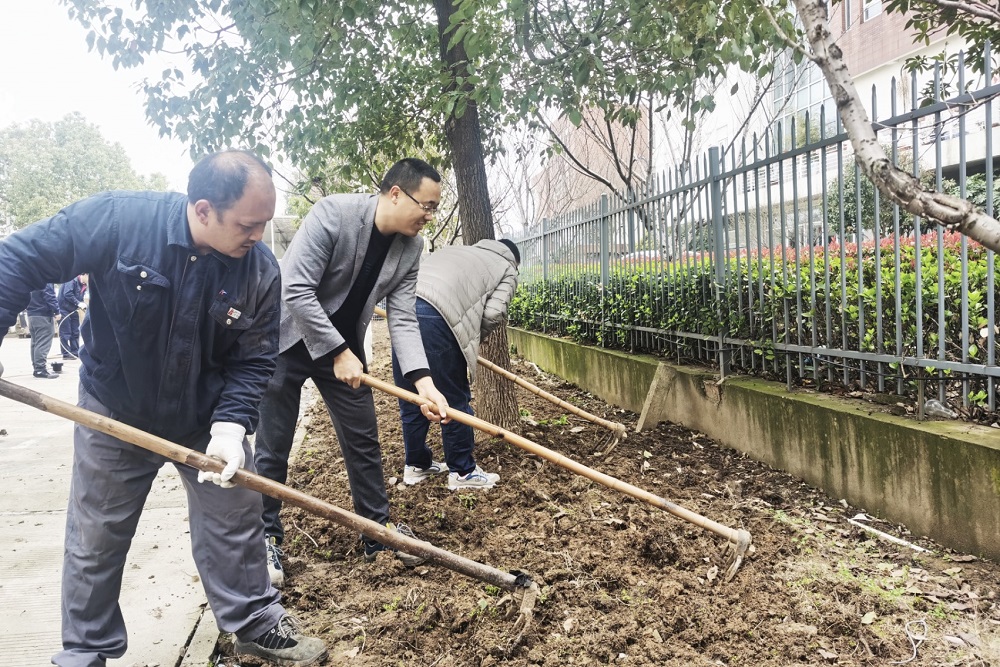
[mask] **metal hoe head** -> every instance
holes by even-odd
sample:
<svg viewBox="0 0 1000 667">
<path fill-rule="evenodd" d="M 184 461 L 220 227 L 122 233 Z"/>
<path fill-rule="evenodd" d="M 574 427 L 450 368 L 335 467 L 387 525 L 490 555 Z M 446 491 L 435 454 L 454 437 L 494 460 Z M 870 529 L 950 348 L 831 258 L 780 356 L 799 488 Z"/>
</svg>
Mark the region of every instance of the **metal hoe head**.
<svg viewBox="0 0 1000 667">
<path fill-rule="evenodd" d="M 736 541 L 728 541 L 724 552 L 725 556 L 723 581 L 727 582 L 733 579 L 745 556 L 751 544 L 752 540 L 751 534 L 745 530 L 736 530 Z"/>
</svg>

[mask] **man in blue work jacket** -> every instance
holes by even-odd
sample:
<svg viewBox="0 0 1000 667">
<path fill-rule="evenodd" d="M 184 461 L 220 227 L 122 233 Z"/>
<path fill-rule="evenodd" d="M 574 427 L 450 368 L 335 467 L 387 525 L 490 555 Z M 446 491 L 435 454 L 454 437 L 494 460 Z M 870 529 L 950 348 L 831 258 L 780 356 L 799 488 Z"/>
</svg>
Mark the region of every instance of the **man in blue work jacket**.
<svg viewBox="0 0 1000 667">
<path fill-rule="evenodd" d="M 47 359 L 54 335 L 54 322 L 58 322 L 60 318 L 60 313 L 54 289 L 51 284 L 47 284 L 41 289 L 31 292 L 25 312 L 27 316 L 31 342 L 31 354 L 34 378 L 54 379 L 58 377 L 58 373 L 47 371 Z"/>
<path fill-rule="evenodd" d="M 270 584 L 266 568 L 261 495 L 230 482 L 239 467 L 254 468 L 245 434 L 257 429 L 259 400 L 276 364 L 281 283 L 275 257 L 259 240 L 275 209 L 275 192 L 269 168 L 254 154 L 228 150 L 205 157 L 191 171 L 187 193 L 108 192 L 81 201 L 0 241 L 0 332 L 12 325 L 32 290 L 87 272 L 90 276 L 90 309 L 82 330 L 79 406 L 219 458 L 226 464 L 222 473 L 206 473 L 177 465 L 188 495 L 192 552 L 219 629 L 236 634 L 235 650 L 281 665 L 313 665 L 328 653 L 321 639 L 304 637 L 279 603 L 280 595 Z M 98 667 L 126 653 L 127 635 L 118 599 L 125 561 L 147 494 L 165 458 L 77 424 L 65 541 L 62 593 L 62 649 L 51 661 L 63 667 Z"/>
</svg>

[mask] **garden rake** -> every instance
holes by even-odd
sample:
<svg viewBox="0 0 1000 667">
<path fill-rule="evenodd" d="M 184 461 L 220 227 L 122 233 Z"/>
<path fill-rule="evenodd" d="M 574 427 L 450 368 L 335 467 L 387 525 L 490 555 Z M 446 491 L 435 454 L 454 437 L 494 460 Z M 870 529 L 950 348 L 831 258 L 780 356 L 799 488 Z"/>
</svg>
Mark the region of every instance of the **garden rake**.
<svg viewBox="0 0 1000 667">
<path fill-rule="evenodd" d="M 477 357 L 478 364 L 513 382 L 519 386 L 569 412 L 612 431 L 610 438 L 607 443 L 603 443 L 599 450 L 602 455 L 610 453 L 619 442 L 627 437 L 627 429 L 623 424 L 607 420 L 597 416 L 567 402 L 549 393 L 537 386 L 515 374 L 481 357 Z"/>
<path fill-rule="evenodd" d="M 282 484 L 240 468 L 232 479 L 234 483 L 288 503 L 313 514 L 350 528 L 403 552 L 420 556 L 431 562 L 505 590 L 522 593 L 518 619 L 515 625 L 516 637 L 512 645 L 519 643 L 531 621 L 534 606 L 538 593 L 538 585 L 526 574 L 515 570 L 508 573 L 466 558 L 435 546 L 425 541 L 403 535 L 375 522 Z M 63 417 L 83 426 L 109 435 L 198 470 L 210 472 L 221 472 L 225 467 L 223 462 L 123 423 L 4 380 L 0 378 L 0 395 L 31 407 Z"/>
<path fill-rule="evenodd" d="M 752 541 L 751 535 L 747 530 L 730 528 L 628 483 L 590 468 L 512 432 L 460 411 L 448 408 L 446 416 L 453 420 L 497 437 L 568 470 L 668 512 L 679 518 L 725 538 L 727 542 L 723 555 L 723 581 L 731 581 L 742 563 Z M 364 384 L 416 405 L 427 405 L 433 409 L 434 405 L 430 400 L 363 373 L 361 379 Z"/>
<path fill-rule="evenodd" d="M 478 364 L 540 397 L 575 415 L 612 431 L 609 442 L 602 444 L 599 450 L 603 455 L 610 453 L 619 442 L 627 437 L 627 429 L 623 424 L 604 419 L 573 405 L 546 391 L 508 370 L 501 367 L 480 356 L 476 356 Z M 386 311 L 380 307 L 376 307 L 374 312 L 381 317 L 386 317 Z"/>
</svg>

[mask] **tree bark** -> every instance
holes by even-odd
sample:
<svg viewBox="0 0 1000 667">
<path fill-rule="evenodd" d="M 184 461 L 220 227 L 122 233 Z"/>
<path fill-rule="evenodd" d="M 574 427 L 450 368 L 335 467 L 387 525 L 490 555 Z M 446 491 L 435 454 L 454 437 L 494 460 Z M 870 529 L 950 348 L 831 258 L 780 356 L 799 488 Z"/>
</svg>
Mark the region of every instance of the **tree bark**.
<svg viewBox="0 0 1000 667">
<path fill-rule="evenodd" d="M 909 212 L 960 232 L 989 249 L 1000 252 L 1000 223 L 961 198 L 924 189 L 915 177 L 897 168 L 886 155 L 878 140 L 839 48 L 834 42 L 827 27 L 826 0 L 793 0 L 811 49 L 803 51 L 822 71 L 831 91 L 841 119 L 854 147 L 857 161 L 871 181 L 880 191 Z"/>
<path fill-rule="evenodd" d="M 468 104 L 460 115 L 454 112 L 445 122 L 445 131 L 452 154 L 457 186 L 463 243 L 471 246 L 482 239 L 495 239 L 494 226 L 482 142 L 482 130 L 477 105 L 471 98 L 469 86 L 453 84 L 447 92 L 463 92 Z M 477 414 L 484 420 L 511 431 L 516 431 L 520 423 L 514 383 L 478 368 L 475 389 Z M 435 0 L 440 50 L 443 65 L 452 75 L 449 80 L 455 81 L 457 76 L 464 76 L 467 58 L 462 41 L 448 48 L 452 33 L 448 30 L 455 7 L 453 0 Z M 481 350 L 482 356 L 501 367 L 509 369 L 510 361 L 505 328 L 501 328 L 484 341 Z"/>
<path fill-rule="evenodd" d="M 511 432 L 521 433 L 521 426 L 519 408 L 516 398 L 516 384 L 487 369 L 480 366 L 477 370 L 474 392 L 478 398 L 475 409 L 477 414 L 484 420 Z M 509 345 L 505 327 L 498 327 L 482 344 L 480 351 L 481 356 L 505 369 L 510 369 Z"/>
</svg>

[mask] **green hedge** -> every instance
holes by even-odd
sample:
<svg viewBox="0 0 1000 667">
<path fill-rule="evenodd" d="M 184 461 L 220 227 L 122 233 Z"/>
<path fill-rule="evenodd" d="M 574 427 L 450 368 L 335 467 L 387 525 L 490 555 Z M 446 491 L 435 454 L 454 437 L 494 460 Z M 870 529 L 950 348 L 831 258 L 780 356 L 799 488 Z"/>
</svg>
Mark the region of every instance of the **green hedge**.
<svg viewBox="0 0 1000 667">
<path fill-rule="evenodd" d="M 747 352 L 773 361 L 772 370 L 781 370 L 785 363 L 800 364 L 799 355 L 774 355 L 774 343 L 793 343 L 916 357 L 917 331 L 923 330 L 923 357 L 939 358 L 939 256 L 943 277 L 945 359 L 961 362 L 965 343 L 970 363 L 986 363 L 987 289 L 987 252 L 970 241 L 966 248 L 968 327 L 962 324 L 962 236 L 956 233 L 941 233 L 942 253 L 936 230 L 920 237 L 922 316 L 918 322 L 916 306 L 917 284 L 915 239 L 911 236 L 900 240 L 898 270 L 893 240 L 864 244 L 860 251 L 854 243 L 801 249 L 778 249 L 774 252 L 728 257 L 725 267 L 724 293 L 716 297 L 715 271 L 707 257 L 655 268 L 622 266 L 612 271 L 607 289 L 603 289 L 597 267 L 575 266 L 560 272 L 556 266 L 549 270 L 560 277 L 520 285 L 508 311 L 512 325 L 567 336 L 581 343 L 698 359 L 697 341 L 674 337 L 664 350 L 661 336 L 654 347 L 634 327 L 712 335 L 725 331 L 729 336 L 752 341 Z M 982 380 L 969 392 L 974 403 L 986 397 Z M 877 335 L 877 302 L 882 306 L 881 336 Z M 876 271 L 881 277 L 881 291 L 876 286 Z M 1000 272 L 994 267 L 996 284 L 1000 284 Z M 903 343 L 897 351 L 897 330 Z M 752 363 L 735 361 L 749 370 Z M 896 309 L 898 284 L 901 308 Z M 1000 313 L 994 312 L 994 322 L 1000 322 Z"/>
</svg>

